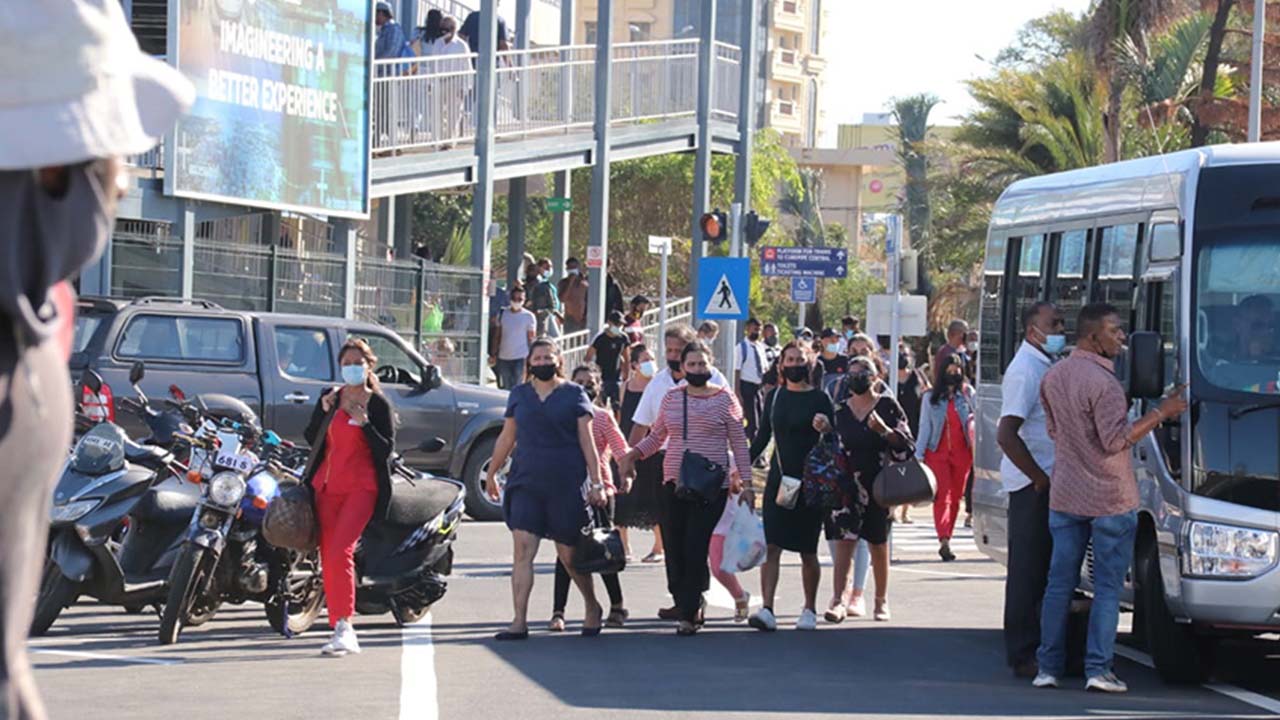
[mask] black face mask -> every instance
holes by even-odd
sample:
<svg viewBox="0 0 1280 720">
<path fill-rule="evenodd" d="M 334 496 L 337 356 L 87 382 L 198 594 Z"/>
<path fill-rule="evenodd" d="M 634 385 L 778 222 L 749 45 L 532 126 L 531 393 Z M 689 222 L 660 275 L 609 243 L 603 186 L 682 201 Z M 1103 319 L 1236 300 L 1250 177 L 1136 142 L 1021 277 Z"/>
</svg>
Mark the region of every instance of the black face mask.
<svg viewBox="0 0 1280 720">
<path fill-rule="evenodd" d="M 530 367 L 530 374 L 537 379 L 541 381 L 548 381 L 555 377 L 557 369 L 555 365 L 547 364 L 543 365 L 535 365 Z"/>
<path fill-rule="evenodd" d="M 778 343 L 778 338 L 775 336 L 766 337 L 764 341 L 767 346 L 771 347 L 775 347 Z"/>
<path fill-rule="evenodd" d="M 749 333 L 748 338 L 752 343 L 758 341 L 760 337 L 760 333 Z"/>
<path fill-rule="evenodd" d="M 911 369 L 911 362 L 909 357 L 905 355 L 900 355 L 898 361 L 898 366 L 899 370 L 907 370 Z"/>
<path fill-rule="evenodd" d="M 711 378 L 711 373 L 686 373 L 685 378 L 690 386 L 700 388 L 706 386 Z"/>
<path fill-rule="evenodd" d="M 805 366 L 789 366 L 782 369 L 783 377 L 787 380 L 792 382 L 799 383 L 806 381 L 809 376 L 809 369 Z"/>
<path fill-rule="evenodd" d="M 667 362 L 668 368 L 673 372 L 680 372 L 682 367 L 682 362 L 679 360 L 672 360 L 668 359 Z"/>
<path fill-rule="evenodd" d="M 595 401 L 597 397 L 598 393 L 597 388 L 593 385 L 584 385 L 583 388 L 584 392 L 590 400 Z"/>
<path fill-rule="evenodd" d="M 961 385 L 963 381 L 963 375 L 947 374 L 944 377 L 944 384 L 949 387 L 953 388 Z"/>
<path fill-rule="evenodd" d="M 871 376 L 864 373 L 849 376 L 849 386 L 851 391 L 858 395 L 863 395 L 869 392 L 871 388 Z"/>
</svg>

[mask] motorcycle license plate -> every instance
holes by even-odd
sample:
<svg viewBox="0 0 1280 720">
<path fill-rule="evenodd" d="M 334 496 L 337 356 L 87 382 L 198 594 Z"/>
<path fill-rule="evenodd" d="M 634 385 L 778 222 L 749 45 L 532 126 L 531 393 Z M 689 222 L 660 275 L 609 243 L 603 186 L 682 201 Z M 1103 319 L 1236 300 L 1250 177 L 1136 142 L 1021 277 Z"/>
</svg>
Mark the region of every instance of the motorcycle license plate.
<svg viewBox="0 0 1280 720">
<path fill-rule="evenodd" d="M 240 472 L 247 473 L 253 469 L 258 463 L 257 457 L 251 452 L 247 451 L 233 454 L 220 452 L 216 461 L 216 465 L 220 467 L 235 470 Z"/>
</svg>

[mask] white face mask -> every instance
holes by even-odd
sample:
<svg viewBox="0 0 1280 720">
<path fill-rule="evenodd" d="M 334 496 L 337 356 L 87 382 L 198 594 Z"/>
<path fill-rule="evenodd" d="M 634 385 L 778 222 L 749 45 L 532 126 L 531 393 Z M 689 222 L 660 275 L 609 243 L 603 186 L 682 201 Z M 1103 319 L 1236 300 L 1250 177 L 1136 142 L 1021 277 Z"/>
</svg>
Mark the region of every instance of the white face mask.
<svg viewBox="0 0 1280 720">
<path fill-rule="evenodd" d="M 978 342 L 975 341 L 967 343 L 966 347 L 970 353 L 976 353 L 978 350 Z"/>
<path fill-rule="evenodd" d="M 652 378 L 656 373 L 656 363 L 650 359 L 641 363 L 638 368 L 641 375 L 647 378 Z"/>
<path fill-rule="evenodd" d="M 567 269 L 567 275 L 571 276 L 575 276 L 579 274 L 579 270 L 577 268 Z"/>
<path fill-rule="evenodd" d="M 511 301 L 511 309 L 514 311 L 520 311 L 523 307 L 523 301 Z"/>
<path fill-rule="evenodd" d="M 360 365 L 344 365 L 341 369 L 341 374 L 345 384 L 352 386 L 358 386 L 364 384 L 366 376 L 366 367 L 361 363 Z"/>
</svg>

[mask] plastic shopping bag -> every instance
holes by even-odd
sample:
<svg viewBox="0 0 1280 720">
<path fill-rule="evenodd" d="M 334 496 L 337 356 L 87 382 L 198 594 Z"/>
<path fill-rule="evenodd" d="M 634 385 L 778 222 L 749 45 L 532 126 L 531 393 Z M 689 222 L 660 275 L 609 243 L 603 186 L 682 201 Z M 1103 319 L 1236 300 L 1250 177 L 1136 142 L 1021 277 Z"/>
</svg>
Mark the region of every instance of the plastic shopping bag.
<svg viewBox="0 0 1280 720">
<path fill-rule="evenodd" d="M 763 564 L 767 551 L 762 519 L 756 515 L 752 508 L 731 499 L 733 517 L 725 536 L 724 548 L 721 569 L 730 573 L 744 572 Z"/>
</svg>

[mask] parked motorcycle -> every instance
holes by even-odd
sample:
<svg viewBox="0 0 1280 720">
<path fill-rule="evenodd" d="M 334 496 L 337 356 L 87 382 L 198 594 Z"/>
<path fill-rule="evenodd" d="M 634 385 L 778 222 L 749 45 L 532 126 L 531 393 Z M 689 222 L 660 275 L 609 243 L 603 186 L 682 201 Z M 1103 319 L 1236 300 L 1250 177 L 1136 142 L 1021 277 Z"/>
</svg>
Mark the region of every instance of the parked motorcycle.
<svg viewBox="0 0 1280 720">
<path fill-rule="evenodd" d="M 199 417 L 199 410 L 190 404 L 173 401 L 153 403 L 136 387 L 145 372 L 141 364 L 134 367 L 130 375 L 139 399 L 122 399 L 122 405 L 139 416 L 152 433 L 142 444 L 133 442 L 119 426 L 109 422 L 96 422 L 79 412 L 77 422 L 84 430 L 58 480 L 50 513 L 51 523 L 47 557 L 30 634 L 43 635 L 63 611 L 82 594 L 137 612 L 163 599 L 170 565 L 176 557 L 182 533 L 198 498 L 180 479 L 186 469 L 175 451 L 175 438 L 190 420 Z M 89 370 L 81 382 L 97 394 L 102 379 Z"/>
<path fill-rule="evenodd" d="M 271 432 L 263 434 L 253 418 L 252 422 L 227 422 L 216 428 L 207 427 L 189 439 L 193 447 L 193 468 L 200 467 L 203 490 L 183 540 L 181 553 L 173 566 L 159 632 L 160 644 L 175 644 L 183 628 L 199 624 L 198 619 L 223 602 L 239 604 L 249 600 L 261 602 L 272 628 L 288 636 L 306 631 L 315 623 L 324 599 L 318 552 L 300 553 L 269 545 L 260 535 L 265 511 L 286 485 L 299 482 L 298 473 L 305 462 L 305 454 Z"/>
</svg>

